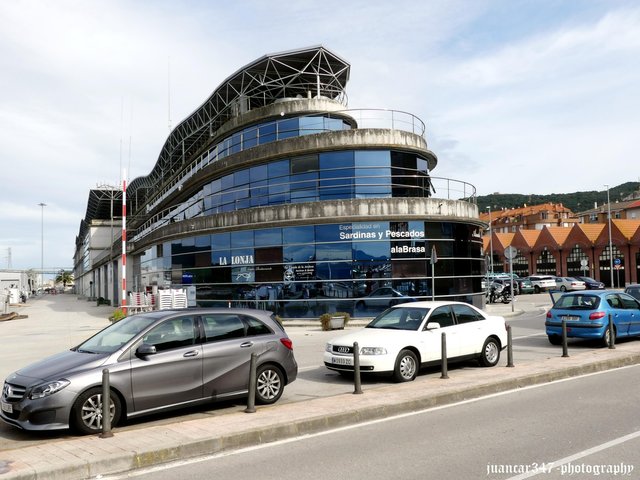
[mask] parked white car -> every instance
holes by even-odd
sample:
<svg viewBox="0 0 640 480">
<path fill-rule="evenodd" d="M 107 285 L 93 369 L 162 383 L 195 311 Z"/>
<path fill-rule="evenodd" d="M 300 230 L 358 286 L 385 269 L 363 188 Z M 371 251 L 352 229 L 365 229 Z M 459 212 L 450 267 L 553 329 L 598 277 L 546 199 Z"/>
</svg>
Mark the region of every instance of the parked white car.
<svg viewBox="0 0 640 480">
<path fill-rule="evenodd" d="M 500 353 L 507 345 L 506 323 L 503 317 L 490 315 L 468 304 L 460 302 L 426 301 L 401 304 L 388 309 L 375 318 L 365 328 L 330 340 L 325 347 L 324 363 L 327 368 L 343 373 L 352 373 L 354 369 L 354 342 L 358 343 L 360 367 L 362 373 L 390 374 L 399 383 L 413 380 L 421 367 L 442 363 L 441 334 L 446 332 L 446 349 L 448 362 L 477 358 L 481 365 L 489 367 L 498 364 Z"/>
<path fill-rule="evenodd" d="M 585 290 L 586 286 L 585 282 L 572 277 L 554 277 L 556 284 L 556 288 L 558 288 L 562 291 L 570 291 Z"/>
<path fill-rule="evenodd" d="M 548 275 L 533 275 L 529 277 L 529 278 L 534 288 L 535 293 L 539 293 L 542 291 L 546 291 L 550 289 L 556 289 L 556 284 L 554 276 Z"/>
</svg>

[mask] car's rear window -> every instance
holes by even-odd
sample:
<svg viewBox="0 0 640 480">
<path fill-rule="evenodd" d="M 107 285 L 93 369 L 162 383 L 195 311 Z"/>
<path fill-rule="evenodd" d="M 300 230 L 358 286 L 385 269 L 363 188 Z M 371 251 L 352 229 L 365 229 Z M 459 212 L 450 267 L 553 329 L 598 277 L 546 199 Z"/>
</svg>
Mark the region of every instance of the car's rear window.
<svg viewBox="0 0 640 480">
<path fill-rule="evenodd" d="M 584 294 L 582 295 L 564 295 L 557 300 L 553 307 L 555 309 L 597 309 L 600 304 L 600 297 L 594 295 Z"/>
</svg>

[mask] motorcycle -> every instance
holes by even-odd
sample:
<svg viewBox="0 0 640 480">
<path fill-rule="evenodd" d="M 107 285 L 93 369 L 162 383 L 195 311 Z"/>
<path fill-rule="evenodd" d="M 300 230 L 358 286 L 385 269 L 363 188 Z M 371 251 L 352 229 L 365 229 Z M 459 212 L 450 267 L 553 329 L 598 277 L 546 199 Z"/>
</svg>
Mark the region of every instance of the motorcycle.
<svg viewBox="0 0 640 480">
<path fill-rule="evenodd" d="M 493 281 L 489 287 L 488 296 L 489 303 L 494 303 L 501 302 L 507 305 L 512 300 L 511 289 L 509 284 L 504 284 L 500 282 Z"/>
</svg>

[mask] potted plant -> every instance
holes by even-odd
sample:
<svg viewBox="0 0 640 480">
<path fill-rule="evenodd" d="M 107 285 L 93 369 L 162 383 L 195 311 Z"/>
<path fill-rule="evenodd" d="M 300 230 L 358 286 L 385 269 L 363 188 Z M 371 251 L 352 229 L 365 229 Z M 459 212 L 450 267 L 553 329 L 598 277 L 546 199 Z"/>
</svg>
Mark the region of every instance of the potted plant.
<svg viewBox="0 0 640 480">
<path fill-rule="evenodd" d="M 344 329 L 345 325 L 349 322 L 350 318 L 349 314 L 345 312 L 336 312 L 332 313 L 326 313 L 320 316 L 321 328 L 325 331 L 339 329 Z"/>
</svg>

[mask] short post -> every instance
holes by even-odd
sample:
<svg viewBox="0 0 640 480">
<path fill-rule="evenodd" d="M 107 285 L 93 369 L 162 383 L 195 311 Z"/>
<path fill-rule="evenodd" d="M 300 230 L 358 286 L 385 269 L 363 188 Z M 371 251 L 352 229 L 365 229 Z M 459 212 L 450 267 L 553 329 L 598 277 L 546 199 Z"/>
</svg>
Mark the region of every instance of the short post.
<svg viewBox="0 0 640 480">
<path fill-rule="evenodd" d="M 447 360 L 446 337 L 446 333 L 442 331 L 441 338 L 441 353 L 442 357 L 441 362 L 442 367 L 441 379 L 449 379 L 448 372 Z"/>
<path fill-rule="evenodd" d="M 110 405 L 110 385 L 109 370 L 105 368 L 102 371 L 102 431 L 99 435 L 100 438 L 110 438 L 114 436 L 111 430 Z"/>
<path fill-rule="evenodd" d="M 248 393 L 247 408 L 243 411 L 246 413 L 255 413 L 256 411 L 255 405 L 256 387 L 256 373 L 257 353 L 251 353 L 250 364 L 250 372 Z"/>
<path fill-rule="evenodd" d="M 507 367 L 514 367 L 513 358 L 512 337 L 512 329 L 511 325 L 507 325 L 507 342 L 508 340 L 507 349 Z"/>
<path fill-rule="evenodd" d="M 609 346 L 608 344 L 609 349 L 615 349 L 615 336 L 614 332 L 615 332 L 613 323 L 613 319 L 611 314 L 610 313 L 608 317 L 609 321 L 608 327 L 609 331 Z"/>
<path fill-rule="evenodd" d="M 567 338 L 567 329 L 566 320 L 562 320 L 562 348 L 563 350 L 562 357 L 569 357 L 568 351 Z"/>
<path fill-rule="evenodd" d="M 359 349 L 358 342 L 354 342 L 353 346 L 354 362 L 354 394 L 362 394 L 363 392 L 361 386 L 360 366 L 359 355 Z"/>
</svg>

